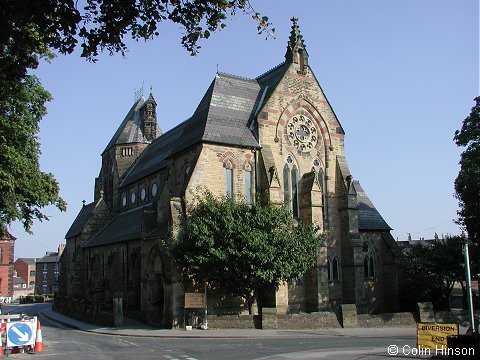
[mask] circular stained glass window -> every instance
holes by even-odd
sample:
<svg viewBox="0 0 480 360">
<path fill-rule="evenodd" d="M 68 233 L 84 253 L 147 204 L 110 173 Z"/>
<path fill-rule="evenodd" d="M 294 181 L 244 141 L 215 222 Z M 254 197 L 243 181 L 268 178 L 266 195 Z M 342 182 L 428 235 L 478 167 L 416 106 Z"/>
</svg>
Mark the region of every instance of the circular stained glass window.
<svg viewBox="0 0 480 360">
<path fill-rule="evenodd" d="M 287 126 L 287 136 L 290 143 L 297 148 L 300 152 L 309 152 L 316 146 L 317 142 L 317 134 L 318 132 L 314 123 L 307 117 L 303 115 L 298 115 L 293 117 L 288 121 Z"/>
<path fill-rule="evenodd" d="M 157 189 L 158 191 L 157 185 L 155 182 L 152 186 L 152 190 L 151 193 L 152 191 L 152 196 L 156 196 L 157 194 Z"/>
<path fill-rule="evenodd" d="M 131 203 L 135 203 L 136 199 L 136 194 L 137 193 L 133 192 L 131 194 Z"/>
<path fill-rule="evenodd" d="M 142 188 L 141 193 L 141 200 L 144 201 L 146 197 L 146 189 L 144 188 Z"/>
</svg>

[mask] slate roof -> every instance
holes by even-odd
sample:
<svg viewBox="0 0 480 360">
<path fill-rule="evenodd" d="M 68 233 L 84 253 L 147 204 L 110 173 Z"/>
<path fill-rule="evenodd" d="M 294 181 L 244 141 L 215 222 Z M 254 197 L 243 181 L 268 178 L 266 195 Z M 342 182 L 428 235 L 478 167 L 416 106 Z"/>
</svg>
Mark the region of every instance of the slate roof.
<svg viewBox="0 0 480 360">
<path fill-rule="evenodd" d="M 369 230 L 388 231 L 393 230 L 386 222 L 377 210 L 371 201 L 366 194 L 364 190 L 361 186 L 359 182 L 354 180 L 353 183 L 356 193 L 357 191 L 358 211 L 358 226 L 360 231 L 365 230 Z"/>
<path fill-rule="evenodd" d="M 73 223 L 65 236 L 65 238 L 70 238 L 79 235 L 90 217 L 95 206 L 95 202 L 93 202 L 86 205 L 84 205 L 81 209 Z"/>
<path fill-rule="evenodd" d="M 58 253 L 53 253 L 56 255 L 48 254 L 50 255 L 46 255 L 38 260 L 37 259 L 37 264 L 42 263 L 55 263 L 60 261 L 60 256 L 58 256 Z"/>
<path fill-rule="evenodd" d="M 144 135 L 142 129 L 142 118 L 140 112 L 146 102 L 143 97 L 138 100 L 134 104 L 129 111 L 127 115 L 122 122 L 115 133 L 102 154 L 109 150 L 109 149 L 115 145 L 121 144 L 136 143 L 147 143 L 149 142 Z M 159 127 L 157 124 L 157 136 L 159 136 L 161 132 Z M 153 96 L 151 94 L 149 98 L 151 98 L 154 102 Z"/>
<path fill-rule="evenodd" d="M 143 151 L 138 160 L 126 176 L 119 187 L 124 187 L 166 167 L 171 157 L 177 153 L 200 142 L 204 142 L 256 148 L 260 146 L 254 134 L 248 127 L 249 122 L 258 106 L 262 92 L 262 87 L 256 79 L 248 79 L 222 73 L 218 73 L 199 104 L 192 117 L 157 138 Z"/>
<path fill-rule="evenodd" d="M 120 214 L 108 223 L 94 236 L 82 247 L 86 248 L 101 246 L 126 241 L 140 239 L 142 233 L 143 213 L 144 207 L 139 207 Z"/>
</svg>

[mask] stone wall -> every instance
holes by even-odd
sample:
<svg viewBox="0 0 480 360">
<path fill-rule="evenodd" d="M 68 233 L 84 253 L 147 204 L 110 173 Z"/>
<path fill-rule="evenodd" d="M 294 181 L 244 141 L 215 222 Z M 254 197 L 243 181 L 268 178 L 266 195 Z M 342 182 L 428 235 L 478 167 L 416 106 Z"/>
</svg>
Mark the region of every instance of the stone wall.
<svg viewBox="0 0 480 360">
<path fill-rule="evenodd" d="M 406 312 L 404 313 L 387 313 L 375 315 L 367 314 L 362 314 L 357 316 L 358 320 L 358 326 L 363 328 L 374 327 L 415 327 L 417 322 L 417 314 Z"/>
<path fill-rule="evenodd" d="M 213 329 L 260 329 L 261 327 L 260 317 L 257 315 L 220 315 L 216 316 L 208 316 L 208 328 Z"/>
<path fill-rule="evenodd" d="M 289 330 L 316 329 L 320 329 L 341 328 L 340 324 L 335 313 L 329 312 L 314 312 L 312 313 L 304 313 L 283 315 L 279 315 L 277 318 L 278 329 Z"/>
</svg>

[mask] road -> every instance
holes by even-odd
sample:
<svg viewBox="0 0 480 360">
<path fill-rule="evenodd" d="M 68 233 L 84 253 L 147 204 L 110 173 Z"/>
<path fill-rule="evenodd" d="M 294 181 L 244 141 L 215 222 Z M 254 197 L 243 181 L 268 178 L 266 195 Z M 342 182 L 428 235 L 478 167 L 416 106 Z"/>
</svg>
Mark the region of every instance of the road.
<svg viewBox="0 0 480 360">
<path fill-rule="evenodd" d="M 397 359 L 416 358 L 411 350 L 415 345 L 415 337 L 328 336 L 324 335 L 313 336 L 307 332 L 304 337 L 297 334 L 291 338 L 222 339 L 162 338 L 135 337 L 104 335 L 89 333 L 71 329 L 40 316 L 45 352 L 36 354 L 34 359 L 51 359 L 86 360 L 93 359 L 138 360 L 151 359 L 174 360 L 196 360 L 215 359 L 230 360 L 263 359 L 267 360 L 294 359 L 342 359 L 349 360 L 360 359 L 364 360 Z M 4 312 L 17 313 L 22 312 L 32 316 L 37 314 L 43 309 L 49 308 L 50 304 L 33 304 L 31 305 L 7 305 L 3 307 Z M 388 356 L 387 349 L 390 344 L 399 346 L 401 356 Z M 29 354 L 13 354 L 12 359 L 21 359 L 33 356 Z M 411 353 L 404 357 L 401 351 L 404 347 Z"/>
</svg>

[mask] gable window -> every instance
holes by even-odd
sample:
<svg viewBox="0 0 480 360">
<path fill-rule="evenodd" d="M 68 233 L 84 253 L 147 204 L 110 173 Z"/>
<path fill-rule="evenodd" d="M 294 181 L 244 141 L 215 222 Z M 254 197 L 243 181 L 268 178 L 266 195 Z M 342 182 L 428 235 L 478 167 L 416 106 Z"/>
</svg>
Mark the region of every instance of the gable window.
<svg viewBox="0 0 480 360">
<path fill-rule="evenodd" d="M 288 154 L 284 167 L 283 171 L 284 197 L 284 207 L 292 213 L 295 218 L 299 217 L 298 191 L 298 169 L 296 165 L 292 156 Z"/>
<path fill-rule="evenodd" d="M 364 242 L 363 245 L 362 249 L 364 256 L 363 264 L 364 270 L 364 278 L 367 279 L 371 279 L 375 278 L 376 273 L 375 264 L 375 258 L 374 253 L 372 248 L 368 242 Z"/>
</svg>

